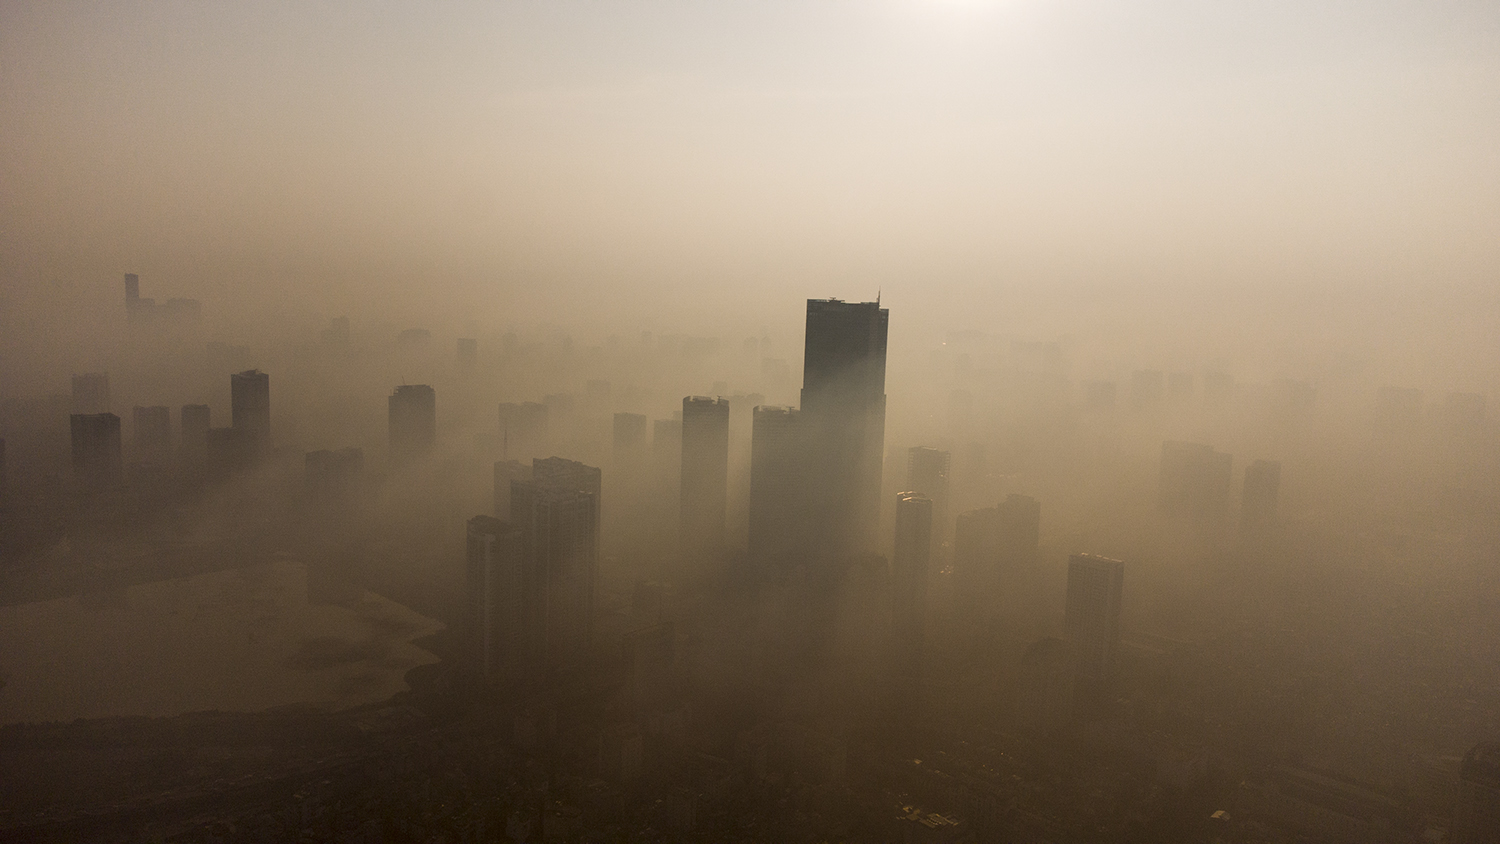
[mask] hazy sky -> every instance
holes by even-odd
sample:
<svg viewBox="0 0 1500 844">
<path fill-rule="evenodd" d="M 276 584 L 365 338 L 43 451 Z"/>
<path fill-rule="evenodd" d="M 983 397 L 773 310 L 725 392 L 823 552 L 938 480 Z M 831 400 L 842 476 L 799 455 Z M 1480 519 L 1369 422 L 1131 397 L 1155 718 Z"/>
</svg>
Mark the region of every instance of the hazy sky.
<svg viewBox="0 0 1500 844">
<path fill-rule="evenodd" d="M 696 308 L 818 295 L 907 297 L 944 292 L 989 303 L 1013 288 L 1195 286 L 1244 292 L 1252 286 L 1500 287 L 1500 4 L 1484 2 L 1206 2 L 1202 0 L 889 0 L 872 2 L 198 3 L 26 3 L 0 2 L 0 273 L 8 309 L 51 294 L 117 299 L 120 272 L 141 272 L 150 296 L 195 295 L 224 307 L 279 300 L 347 313 L 375 301 L 447 315 L 521 313 L 580 303 L 586 310 Z"/>
</svg>

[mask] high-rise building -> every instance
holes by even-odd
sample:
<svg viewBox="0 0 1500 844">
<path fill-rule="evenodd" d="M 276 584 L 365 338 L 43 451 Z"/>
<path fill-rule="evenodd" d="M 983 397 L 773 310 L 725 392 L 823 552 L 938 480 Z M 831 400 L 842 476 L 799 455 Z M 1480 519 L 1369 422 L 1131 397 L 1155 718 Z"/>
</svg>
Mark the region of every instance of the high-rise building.
<svg viewBox="0 0 1500 844">
<path fill-rule="evenodd" d="M 916 492 L 904 492 L 897 495 L 895 543 L 891 570 L 893 673 L 898 693 L 898 706 L 904 699 L 908 709 L 920 685 L 924 637 L 924 621 L 931 539 L 933 506 L 931 500 Z"/>
<path fill-rule="evenodd" d="M 1453 844 L 1494 844 L 1500 841 L 1500 742 L 1487 741 L 1476 745 L 1465 754 L 1460 767 L 1460 786 L 1450 839 Z"/>
<path fill-rule="evenodd" d="M 142 407 L 136 405 L 133 410 L 134 446 L 138 458 L 150 462 L 164 460 L 170 455 L 172 447 L 172 433 L 170 408 L 163 406 Z"/>
<path fill-rule="evenodd" d="M 803 388 L 801 394 L 801 410 L 808 435 L 809 457 L 816 465 L 807 502 L 819 526 L 821 556 L 840 558 L 873 548 L 879 518 L 885 419 L 885 376 L 889 312 L 876 302 L 852 303 L 831 299 L 807 301 Z"/>
<path fill-rule="evenodd" d="M 1256 460 L 1247 467 L 1245 473 L 1241 505 L 1241 515 L 1243 524 L 1248 527 L 1262 525 L 1272 522 L 1275 518 L 1279 494 L 1281 467 L 1279 462 L 1267 460 Z"/>
<path fill-rule="evenodd" d="M 1228 507 L 1232 469 L 1232 455 L 1217 452 L 1208 445 L 1171 441 L 1165 441 L 1162 447 L 1159 493 L 1159 502 L 1163 512 L 1175 516 L 1210 517 L 1223 515 Z"/>
<path fill-rule="evenodd" d="M 1087 554 L 1073 554 L 1069 561 L 1064 627 L 1077 652 L 1080 682 L 1095 688 L 1108 680 L 1113 672 L 1120 635 L 1120 616 L 1123 586 L 1123 561 Z"/>
<path fill-rule="evenodd" d="M 805 504 L 808 464 L 805 439 L 800 412 L 795 408 L 761 406 L 753 409 L 748 534 L 748 547 L 750 562 L 760 570 L 789 568 L 807 553 L 811 539 L 810 515 Z"/>
<path fill-rule="evenodd" d="M 533 461 L 531 481 L 512 481 L 510 522 L 520 533 L 523 568 L 537 573 L 523 594 L 527 609 L 528 665 L 553 669 L 578 661 L 585 656 L 592 634 L 595 581 L 598 563 L 601 472 L 596 468 L 556 457 Z M 529 668 L 528 676 L 538 676 Z"/>
<path fill-rule="evenodd" d="M 122 473 L 121 431 L 120 418 L 110 413 L 72 414 L 70 418 L 72 463 L 74 474 L 78 481 L 85 486 L 95 488 L 105 486 L 118 481 Z"/>
<path fill-rule="evenodd" d="M 110 413 L 110 396 L 108 373 L 86 373 L 72 376 L 72 413 L 83 415 Z"/>
<path fill-rule="evenodd" d="M 498 682 L 512 682 L 525 678 L 532 643 L 528 623 L 536 623 L 535 607 L 528 607 L 527 598 L 536 596 L 535 572 L 526 570 L 520 531 L 500 519 L 481 515 L 470 519 L 467 525 L 467 608 L 465 622 L 466 649 L 471 662 L 485 679 Z"/>
<path fill-rule="evenodd" d="M 680 499 L 680 528 L 684 552 L 692 554 L 714 553 L 724 547 L 727 498 L 730 401 L 720 398 L 691 396 L 683 398 L 682 445 Z"/>
<path fill-rule="evenodd" d="M 525 481 L 531 479 L 531 466 L 516 460 L 497 461 L 493 464 L 494 486 L 494 512 L 497 518 L 509 518 L 511 510 L 511 493 L 512 481 Z"/>
<path fill-rule="evenodd" d="M 258 456 L 269 450 L 271 425 L 269 375 L 257 370 L 249 370 L 231 375 L 231 427 L 242 431 L 250 449 Z"/>
<path fill-rule="evenodd" d="M 427 385 L 403 385 L 397 387 L 388 399 L 389 446 L 391 462 L 397 465 L 430 456 L 436 444 L 436 410 L 434 389 Z"/>
<path fill-rule="evenodd" d="M 908 449 L 907 474 L 907 488 L 926 496 L 932 501 L 933 519 L 932 539 L 936 545 L 948 537 L 946 528 L 949 497 L 951 456 L 948 451 L 919 446 Z"/>
</svg>

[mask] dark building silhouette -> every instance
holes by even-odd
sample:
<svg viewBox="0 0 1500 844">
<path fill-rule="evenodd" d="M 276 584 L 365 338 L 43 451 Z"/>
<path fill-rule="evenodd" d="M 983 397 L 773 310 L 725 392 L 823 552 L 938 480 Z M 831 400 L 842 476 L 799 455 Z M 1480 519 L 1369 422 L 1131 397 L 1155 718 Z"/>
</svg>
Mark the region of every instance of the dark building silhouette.
<svg viewBox="0 0 1500 844">
<path fill-rule="evenodd" d="M 627 413 L 615 413 L 613 417 L 612 440 L 613 454 L 616 460 L 636 460 L 645 454 L 647 446 L 647 417 L 641 414 Z"/>
<path fill-rule="evenodd" d="M 1116 384 L 1111 381 L 1091 381 L 1086 384 L 1085 393 L 1085 405 L 1089 410 L 1102 411 L 1114 408 L 1116 403 Z"/>
<path fill-rule="evenodd" d="M 690 554 L 714 553 L 724 547 L 727 498 L 730 401 L 720 398 L 691 396 L 683 398 L 682 445 L 680 494 L 680 526 L 683 550 Z"/>
<path fill-rule="evenodd" d="M 916 492 L 904 492 L 897 495 L 895 542 L 891 571 L 893 678 L 896 685 L 895 702 L 898 708 L 910 712 L 915 706 L 921 683 L 924 640 L 924 619 L 930 556 L 933 506 L 931 500 Z"/>
<path fill-rule="evenodd" d="M 1130 399 L 1132 408 L 1143 409 L 1160 405 L 1164 397 L 1164 384 L 1163 373 L 1158 370 L 1138 370 L 1132 373 Z"/>
<path fill-rule="evenodd" d="M 1163 442 L 1159 489 L 1159 501 L 1162 512 L 1173 516 L 1208 517 L 1225 514 L 1228 505 L 1232 470 L 1232 455 L 1217 452 L 1208 445 L 1172 441 Z"/>
<path fill-rule="evenodd" d="M 809 459 L 817 465 L 810 475 L 809 505 L 819 526 L 820 556 L 840 559 L 873 548 L 879 518 L 885 419 L 885 376 L 889 312 L 876 302 L 852 303 L 829 299 L 807 301 L 803 386 L 801 394 L 801 409 L 808 436 Z"/>
<path fill-rule="evenodd" d="M 907 488 L 929 498 L 932 502 L 933 520 L 932 536 L 935 546 L 947 538 L 946 526 L 949 500 L 951 457 L 950 452 L 929 447 L 916 446 L 908 449 L 907 472 Z"/>
<path fill-rule="evenodd" d="M 803 559 L 810 542 L 810 515 L 805 501 L 807 461 L 805 435 L 801 425 L 801 413 L 795 408 L 761 406 L 753 409 L 748 530 L 748 548 L 750 561 L 759 570 L 786 568 Z"/>
<path fill-rule="evenodd" d="M 528 663 L 535 655 L 527 650 L 539 647 L 527 623 L 536 621 L 536 607 L 527 605 L 527 597 L 535 597 L 539 594 L 538 572 L 526 569 L 520 531 L 498 518 L 480 515 L 470 519 L 467 526 L 465 649 L 472 664 L 483 678 L 492 682 L 511 683 L 525 679 Z"/>
<path fill-rule="evenodd" d="M 493 465 L 494 499 L 494 512 L 497 518 L 510 516 L 511 506 L 511 493 L 512 481 L 525 481 L 531 479 L 531 466 L 516 460 L 496 461 Z"/>
<path fill-rule="evenodd" d="M 402 385 L 397 387 L 388 399 L 388 414 L 390 461 L 397 465 L 430 456 L 436 446 L 436 410 L 434 389 L 427 385 Z"/>
<path fill-rule="evenodd" d="M 123 467 L 120 417 L 110 413 L 72 414 L 70 420 L 72 465 L 75 478 L 85 487 L 96 488 L 120 481 Z"/>
<path fill-rule="evenodd" d="M 269 450 L 271 425 L 269 375 L 257 370 L 249 370 L 231 375 L 231 427 L 244 432 L 243 437 L 249 442 L 248 446 L 257 458 Z"/>
<path fill-rule="evenodd" d="M 594 607 L 594 590 L 598 561 L 601 474 L 598 469 L 557 457 L 534 460 L 530 481 L 512 481 L 510 522 L 520 533 L 523 570 L 536 573 L 523 589 L 523 603 L 526 608 L 525 672 L 529 678 L 540 678 L 542 673 L 576 663 L 585 657 L 591 639 Z"/>
<path fill-rule="evenodd" d="M 139 289 L 139 279 L 138 274 L 132 273 L 125 273 L 124 278 L 125 296 L 127 307 L 130 307 L 140 300 Z"/>
<path fill-rule="evenodd" d="M 1087 554 L 1072 554 L 1069 561 L 1064 628 L 1077 653 L 1080 682 L 1095 688 L 1109 679 L 1113 672 L 1120 635 L 1120 615 L 1123 586 L 1123 561 Z"/>
<path fill-rule="evenodd" d="M 165 460 L 172 452 L 172 432 L 170 408 L 163 406 L 142 407 L 137 405 L 133 410 L 133 439 L 137 458 L 151 462 Z"/>
<path fill-rule="evenodd" d="M 1280 487 L 1281 466 L 1279 462 L 1266 460 L 1256 460 L 1246 467 L 1244 480 L 1241 507 L 1242 523 L 1248 527 L 1258 526 L 1268 524 L 1275 520 Z"/>
<path fill-rule="evenodd" d="M 477 363 L 477 339 L 469 338 L 458 338 L 456 344 L 456 363 L 460 370 L 472 370 Z"/>
<path fill-rule="evenodd" d="M 305 483 L 310 497 L 316 501 L 331 502 L 345 499 L 356 491 L 363 474 L 364 462 L 362 448 L 349 447 L 344 449 L 315 451 L 305 454 Z"/>
<path fill-rule="evenodd" d="M 1469 750 L 1463 758 L 1460 768 L 1458 799 L 1455 808 L 1450 841 L 1454 844 L 1500 844 L 1500 742 L 1489 741 L 1480 743 Z"/>
<path fill-rule="evenodd" d="M 72 376 L 72 413 L 83 415 L 110 413 L 110 399 L 109 379 L 107 373 L 87 373 Z"/>
</svg>

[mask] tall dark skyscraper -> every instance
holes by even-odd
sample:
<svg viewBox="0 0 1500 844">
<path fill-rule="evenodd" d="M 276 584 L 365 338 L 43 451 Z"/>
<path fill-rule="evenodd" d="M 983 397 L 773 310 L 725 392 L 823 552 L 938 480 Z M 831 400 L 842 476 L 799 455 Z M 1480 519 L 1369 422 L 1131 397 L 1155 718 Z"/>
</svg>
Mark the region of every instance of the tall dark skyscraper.
<svg viewBox="0 0 1500 844">
<path fill-rule="evenodd" d="M 592 634 L 595 583 L 598 563 L 601 472 L 597 468 L 556 457 L 533 461 L 531 481 L 512 481 L 511 523 L 520 533 L 523 570 L 536 573 L 522 584 L 525 612 L 527 676 L 536 677 L 542 671 L 576 662 L 585 656 Z"/>
<path fill-rule="evenodd" d="M 1108 680 L 1113 671 L 1120 635 L 1120 615 L 1123 587 L 1123 561 L 1087 554 L 1073 554 L 1069 561 L 1064 627 L 1066 633 L 1076 648 L 1080 681 L 1087 686 L 1096 688 Z"/>
<path fill-rule="evenodd" d="M 110 413 L 110 396 L 108 373 L 86 373 L 72 376 L 72 413 L 84 415 Z"/>
<path fill-rule="evenodd" d="M 895 542 L 891 571 L 893 679 L 896 685 L 898 707 L 910 710 L 921 684 L 921 668 L 925 635 L 924 620 L 931 541 L 933 505 L 931 499 L 914 492 L 903 492 L 897 496 Z"/>
<path fill-rule="evenodd" d="M 270 439 L 270 399 L 269 374 L 255 370 L 249 370 L 231 375 L 231 427 L 243 432 L 242 436 L 248 441 L 249 446 L 257 455 L 265 453 L 269 449 Z"/>
<path fill-rule="evenodd" d="M 75 476 L 82 485 L 93 488 L 102 487 L 120 480 L 122 473 L 121 431 L 120 418 L 110 413 L 72 414 L 70 418 L 72 465 Z"/>
<path fill-rule="evenodd" d="M 885 374 L 889 313 L 876 302 L 854 303 L 831 300 L 808 300 L 801 409 L 808 436 L 809 459 L 816 464 L 814 488 L 809 489 L 809 502 L 823 538 L 819 552 L 827 557 L 844 557 L 873 548 L 879 518 L 885 419 Z"/>
<path fill-rule="evenodd" d="M 812 525 L 805 499 L 807 460 L 800 410 L 794 408 L 761 406 L 754 409 L 752 424 L 748 544 L 751 563 L 760 571 L 787 568 L 807 553 Z"/>
<path fill-rule="evenodd" d="M 388 399 L 388 414 L 390 459 L 393 464 L 401 464 L 428 456 L 432 453 L 436 442 L 436 410 L 434 389 L 427 385 L 403 385 L 397 387 Z"/>
<path fill-rule="evenodd" d="M 528 634 L 528 595 L 534 597 L 538 584 L 534 582 L 536 573 L 526 569 L 520 532 L 497 517 L 475 516 L 467 524 L 467 608 L 465 622 L 466 649 L 473 665 L 487 681 L 512 682 L 524 679 L 527 667 L 529 639 Z"/>
<path fill-rule="evenodd" d="M 690 554 L 714 553 L 724 547 L 727 498 L 730 402 L 724 399 L 692 396 L 683 398 L 681 483 L 680 490 L 681 535 L 684 551 Z"/>
</svg>

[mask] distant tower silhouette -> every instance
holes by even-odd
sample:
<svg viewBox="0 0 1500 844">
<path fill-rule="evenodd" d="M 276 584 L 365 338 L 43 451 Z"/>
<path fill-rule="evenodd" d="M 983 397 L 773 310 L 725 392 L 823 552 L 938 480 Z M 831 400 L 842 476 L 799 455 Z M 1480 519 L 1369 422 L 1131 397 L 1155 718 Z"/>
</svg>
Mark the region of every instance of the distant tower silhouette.
<svg viewBox="0 0 1500 844">
<path fill-rule="evenodd" d="M 750 481 L 748 545 L 750 563 L 760 572 L 790 568 L 795 562 L 804 562 L 812 540 L 812 524 L 806 500 L 808 458 L 800 411 L 795 408 L 761 406 L 753 409 Z"/>
<path fill-rule="evenodd" d="M 948 451 L 919 446 L 908 449 L 907 476 L 907 488 L 922 494 L 932 500 L 933 520 L 932 536 L 935 546 L 948 537 L 946 530 L 949 496 L 951 456 Z"/>
<path fill-rule="evenodd" d="M 388 399 L 388 418 L 390 459 L 393 464 L 399 465 L 432 455 L 436 442 L 436 413 L 434 388 L 427 385 L 403 385 L 397 387 Z"/>
<path fill-rule="evenodd" d="M 526 672 L 529 677 L 582 660 L 586 656 L 592 634 L 595 583 L 598 563 L 601 474 L 597 468 L 556 457 L 533 461 L 531 481 L 512 481 L 510 522 L 520 534 L 523 572 L 533 573 L 523 584 L 523 601 L 526 607 Z"/>
<path fill-rule="evenodd" d="M 684 551 L 691 554 L 711 554 L 723 548 L 724 542 L 727 496 L 730 404 L 726 399 L 691 396 L 683 399 L 680 526 Z"/>
<path fill-rule="evenodd" d="M 889 313 L 876 302 L 851 303 L 830 299 L 807 301 L 804 366 L 801 408 L 809 436 L 810 457 L 816 464 L 808 499 L 819 523 L 823 555 L 838 558 L 873 548 L 879 515 L 884 440 L 886 355 Z"/>
<path fill-rule="evenodd" d="M 922 677 L 925 603 L 930 555 L 933 505 L 931 500 L 916 492 L 904 492 L 897 495 L 895 544 L 891 570 L 893 675 L 897 691 L 897 707 L 910 712 L 918 700 Z"/>
<path fill-rule="evenodd" d="M 1123 587 L 1123 561 L 1086 554 L 1073 554 L 1069 561 L 1064 625 L 1065 631 L 1077 650 L 1080 679 L 1085 685 L 1096 688 L 1106 682 L 1112 675 L 1120 636 L 1120 615 Z"/>
<path fill-rule="evenodd" d="M 247 442 L 247 446 L 257 457 L 270 449 L 270 399 L 269 374 L 255 370 L 249 370 L 231 375 L 231 427 L 242 432 L 241 437 Z"/>
<path fill-rule="evenodd" d="M 526 569 L 520 531 L 500 519 L 481 515 L 470 519 L 467 526 L 467 609 L 465 621 L 466 648 L 471 662 L 486 680 L 512 682 L 524 679 L 527 667 L 529 636 L 536 628 L 528 629 L 527 595 L 537 590 L 538 572 Z"/>
</svg>

